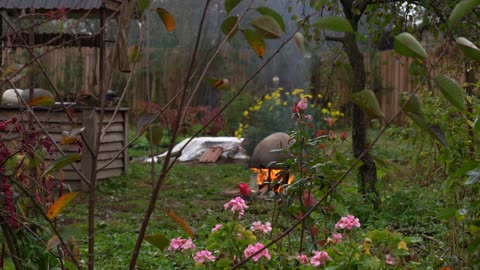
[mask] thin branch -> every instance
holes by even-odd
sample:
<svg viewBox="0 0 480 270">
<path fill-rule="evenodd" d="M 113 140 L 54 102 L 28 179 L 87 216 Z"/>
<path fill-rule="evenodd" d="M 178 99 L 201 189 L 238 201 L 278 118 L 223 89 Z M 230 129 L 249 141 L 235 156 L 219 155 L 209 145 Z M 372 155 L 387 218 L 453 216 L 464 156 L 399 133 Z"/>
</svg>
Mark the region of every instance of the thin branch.
<svg viewBox="0 0 480 270">
<path fill-rule="evenodd" d="M 325 40 L 328 41 L 339 42 L 343 44 L 345 43 L 345 38 L 343 37 L 326 36 L 325 36 Z"/>
<path fill-rule="evenodd" d="M 152 196 L 139 232 L 130 263 L 130 269 L 133 270 L 135 269 L 136 264 L 145 233 L 155 206 L 157 200 L 161 185 L 166 176 L 169 163 L 172 151 L 175 144 L 177 135 L 178 135 L 182 120 L 182 116 L 178 115 L 174 128 L 173 136 L 171 137 L 170 144 L 163 166 L 162 170 L 152 192 Z M 179 112 L 182 109 L 186 102 L 188 85 L 189 84 L 199 46 L 200 39 L 210 0 L 206 0 L 197 34 L 195 45 L 192 55 L 188 72 L 185 78 L 184 87 L 182 93 L 182 99 Z"/>
</svg>

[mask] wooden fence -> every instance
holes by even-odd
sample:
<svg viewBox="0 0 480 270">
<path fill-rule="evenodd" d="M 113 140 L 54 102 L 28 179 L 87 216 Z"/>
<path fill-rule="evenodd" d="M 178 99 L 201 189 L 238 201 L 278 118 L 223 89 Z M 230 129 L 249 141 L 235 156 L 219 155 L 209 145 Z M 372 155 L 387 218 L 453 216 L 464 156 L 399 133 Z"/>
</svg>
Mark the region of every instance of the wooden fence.
<svg viewBox="0 0 480 270">
<path fill-rule="evenodd" d="M 172 99 L 183 85 L 183 81 L 186 74 L 190 51 L 183 49 L 152 49 L 149 70 L 149 79 L 147 83 L 145 65 L 140 65 L 127 98 L 131 113 L 135 114 L 144 110 L 147 101 L 152 100 L 156 102 L 165 103 Z M 62 48 L 51 52 L 42 57 L 41 61 L 45 66 L 51 79 L 64 94 L 77 93 L 83 89 L 97 89 L 98 79 L 97 75 L 98 63 L 98 54 L 94 48 Z M 398 57 L 391 50 L 378 53 L 375 57 L 365 57 L 366 68 L 369 80 L 376 78 L 377 84 L 373 85 L 381 107 L 385 114 L 388 122 L 399 110 L 399 97 L 401 92 L 411 92 L 417 85 L 414 77 L 409 74 L 410 60 L 404 57 Z M 250 64 L 255 57 L 251 51 L 247 50 L 225 52 L 220 58 L 221 63 L 217 66 L 222 69 L 219 73 L 228 74 L 228 79 L 232 85 L 238 85 L 246 80 L 251 68 Z M 327 87 L 333 87 L 340 103 L 344 104 L 348 102 L 349 86 L 345 71 L 333 72 Z M 110 87 L 121 92 L 126 83 L 128 74 L 114 72 L 112 82 Z M 219 92 L 205 84 L 196 105 L 203 105 L 210 96 Z M 253 83 L 259 88 L 271 84 L 271 77 L 266 73 L 260 73 Z M 7 62 L 21 62 L 27 59 L 25 52 L 18 50 L 14 53 L 6 55 Z M 45 79 L 37 75 L 38 86 L 50 89 Z M 274 70 L 281 69 L 282 61 L 272 61 L 270 68 Z M 19 88 L 28 87 L 28 80 L 19 84 Z M 49 48 L 41 48 L 36 52 L 40 54 Z"/>
</svg>

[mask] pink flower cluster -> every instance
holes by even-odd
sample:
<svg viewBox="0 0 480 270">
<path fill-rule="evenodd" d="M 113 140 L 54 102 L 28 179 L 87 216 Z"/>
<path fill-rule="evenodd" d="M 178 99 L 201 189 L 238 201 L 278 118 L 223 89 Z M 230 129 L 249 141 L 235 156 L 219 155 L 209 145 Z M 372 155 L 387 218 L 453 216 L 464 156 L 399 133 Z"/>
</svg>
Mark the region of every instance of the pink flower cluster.
<svg viewBox="0 0 480 270">
<path fill-rule="evenodd" d="M 308 106 L 308 102 L 306 98 L 302 98 L 296 103 L 294 105 L 292 109 L 292 113 L 298 113 L 298 112 L 306 110 Z"/>
<path fill-rule="evenodd" d="M 182 252 L 189 249 L 193 249 L 196 247 L 191 238 L 185 239 L 180 238 L 182 237 L 178 237 L 171 240 L 170 245 L 168 249 L 170 251 L 174 251 L 179 250 Z"/>
<path fill-rule="evenodd" d="M 298 254 L 296 258 L 300 264 L 304 265 L 308 265 L 310 264 L 315 267 L 317 267 L 320 265 L 325 265 L 327 260 L 332 262 L 332 259 L 327 252 L 323 251 L 316 251 L 314 255 L 310 260 L 310 262 L 306 254 Z"/>
<path fill-rule="evenodd" d="M 254 245 L 250 244 L 244 251 L 244 253 L 245 257 L 249 257 L 254 254 L 261 249 L 265 248 L 263 247 L 265 246 L 261 243 L 258 242 Z M 268 249 L 264 249 L 259 253 L 252 257 L 254 262 L 258 262 L 259 261 L 261 257 L 265 257 L 268 261 L 269 260 L 271 259 L 271 255 L 269 253 Z"/>
<path fill-rule="evenodd" d="M 216 224 L 214 228 L 213 227 L 211 231 L 212 233 L 218 231 L 222 226 L 222 224 Z"/>
<path fill-rule="evenodd" d="M 308 265 L 309 261 L 308 256 L 304 254 L 300 254 L 296 256 L 296 258 L 300 264 L 304 265 Z"/>
<path fill-rule="evenodd" d="M 224 210 L 231 209 L 233 213 L 238 213 L 239 216 L 243 216 L 244 214 L 245 209 L 248 208 L 248 207 L 245 202 L 241 197 L 236 197 L 224 205 Z"/>
<path fill-rule="evenodd" d="M 199 251 L 195 254 L 194 259 L 195 262 L 203 264 L 204 263 L 208 260 L 212 262 L 214 262 L 216 259 L 210 251 L 206 250 L 202 250 L 200 251 Z"/>
<path fill-rule="evenodd" d="M 333 239 L 329 239 L 331 238 L 327 239 L 330 240 L 333 244 L 337 244 L 343 241 L 342 240 L 343 237 L 341 233 L 334 233 L 333 235 Z"/>
<path fill-rule="evenodd" d="M 257 222 L 253 222 L 252 226 L 250 227 L 251 231 L 256 232 L 260 232 L 265 234 L 272 231 L 271 223 L 269 222 L 267 222 L 264 224 L 263 225 L 261 221 L 255 221 Z"/>
<path fill-rule="evenodd" d="M 320 265 L 325 265 L 327 260 L 332 262 L 332 258 L 328 255 L 328 253 L 324 251 L 316 251 L 314 255 L 310 260 L 310 263 L 315 267 L 319 266 Z"/>
<path fill-rule="evenodd" d="M 359 228 L 361 226 L 358 218 L 356 218 L 352 215 L 348 215 L 345 217 L 341 217 L 340 221 L 335 224 L 335 229 L 346 229 L 351 230 L 355 227 Z"/>
</svg>

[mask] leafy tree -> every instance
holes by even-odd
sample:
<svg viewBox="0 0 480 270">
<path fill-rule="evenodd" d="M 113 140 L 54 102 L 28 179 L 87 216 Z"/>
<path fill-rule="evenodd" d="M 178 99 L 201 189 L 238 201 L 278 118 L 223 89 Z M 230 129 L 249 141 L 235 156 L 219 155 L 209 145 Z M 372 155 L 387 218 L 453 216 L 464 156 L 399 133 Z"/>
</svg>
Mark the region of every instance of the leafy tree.
<svg viewBox="0 0 480 270">
<path fill-rule="evenodd" d="M 375 45 L 380 41 L 382 36 L 408 31 L 414 33 L 426 29 L 431 31 L 437 36 L 444 36 L 449 37 L 451 34 L 450 29 L 447 25 L 448 17 L 455 4 L 451 1 L 432 1 L 388 0 L 380 1 L 362 0 L 358 1 L 350 0 L 325 0 L 323 1 L 297 1 L 297 3 L 307 4 L 313 9 L 320 13 L 321 18 L 314 21 L 309 17 L 304 18 L 307 22 L 304 27 L 306 40 L 312 43 L 321 36 L 323 40 L 340 43 L 351 67 L 352 75 L 351 94 L 354 98 L 360 92 L 362 96 L 368 87 L 364 61 L 362 43 L 367 39 L 365 34 L 372 38 Z M 377 106 L 376 99 L 372 95 L 370 101 L 357 103 L 353 98 L 352 123 L 353 153 L 355 158 L 360 158 L 363 163 L 359 169 L 361 182 L 360 190 L 377 209 L 379 202 L 379 195 L 375 187 L 377 180 L 376 165 L 368 150 L 367 133 L 368 119 L 364 111 L 366 107 Z M 464 18 L 465 23 L 475 21 L 477 13 L 473 12 L 469 17 Z M 467 34 L 467 27 L 457 25 L 456 29 L 461 33 Z M 475 30 L 471 36 L 476 36 L 479 32 Z M 344 32 L 340 35 L 332 32 Z M 381 117 L 380 113 L 372 117 Z"/>
</svg>

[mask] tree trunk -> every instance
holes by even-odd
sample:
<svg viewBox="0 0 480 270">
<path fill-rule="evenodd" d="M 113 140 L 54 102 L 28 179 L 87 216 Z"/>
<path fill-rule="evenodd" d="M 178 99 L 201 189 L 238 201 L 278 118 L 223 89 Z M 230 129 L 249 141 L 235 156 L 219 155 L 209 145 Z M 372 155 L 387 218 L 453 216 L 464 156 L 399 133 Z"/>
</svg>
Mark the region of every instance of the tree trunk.
<svg viewBox="0 0 480 270">
<path fill-rule="evenodd" d="M 363 56 L 359 49 L 356 41 L 356 37 L 354 33 L 345 33 L 344 44 L 345 50 L 352 68 L 353 74 L 353 80 L 352 93 L 358 92 L 366 88 L 366 75 Z M 375 187 L 377 180 L 376 169 L 376 165 L 369 153 L 366 153 L 360 160 L 364 163 L 359 169 L 361 182 L 360 185 L 360 191 L 368 202 L 372 203 L 373 207 L 377 209 L 379 205 L 379 196 Z M 366 141 L 367 121 L 365 114 L 358 106 L 353 105 L 353 118 L 352 129 L 353 151 L 354 157 L 358 158 L 367 147 Z"/>
</svg>

